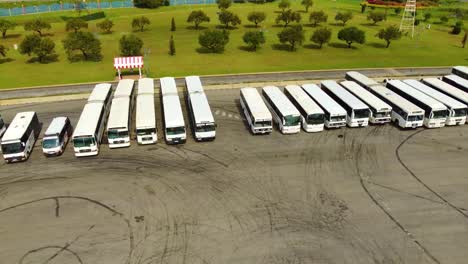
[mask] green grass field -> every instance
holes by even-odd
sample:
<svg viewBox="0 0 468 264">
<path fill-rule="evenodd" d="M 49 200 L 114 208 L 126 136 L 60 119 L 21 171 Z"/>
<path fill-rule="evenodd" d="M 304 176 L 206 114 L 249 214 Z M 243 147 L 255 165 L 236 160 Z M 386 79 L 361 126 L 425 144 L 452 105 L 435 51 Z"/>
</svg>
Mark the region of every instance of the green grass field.
<svg viewBox="0 0 468 264">
<path fill-rule="evenodd" d="M 163 7 L 155 10 L 135 9 L 123 9 L 105 10 L 106 16 L 114 21 L 115 25 L 113 34 L 100 34 L 95 25 L 100 20 L 90 21 L 89 31 L 97 33 L 102 43 L 104 59 L 100 62 L 78 62 L 70 63 L 66 58 L 61 41 L 65 36 L 63 16 L 77 16 L 73 11 L 35 15 L 48 19 L 53 23 L 52 37 L 56 44 L 59 61 L 47 64 L 27 63 L 30 58 L 13 49 L 13 44 L 19 44 L 26 33 L 21 26 L 10 32 L 7 40 L 1 39 L 1 43 L 9 47 L 8 59 L 0 59 L 0 89 L 7 88 L 110 80 L 114 79 L 113 58 L 119 56 L 118 39 L 124 34 L 131 33 L 131 17 L 145 15 L 153 22 L 146 32 L 134 32 L 144 40 L 144 48 L 149 48 L 150 54 L 144 59 L 150 77 L 239 73 L 367 67 L 437 66 L 468 64 L 468 49 L 461 49 L 462 35 L 455 36 L 448 33 L 450 29 L 448 26 L 432 24 L 431 29 L 425 29 L 421 24 L 414 39 L 407 37 L 393 43 L 388 49 L 384 48 L 384 42 L 374 36 L 382 26 L 399 23 L 399 17 L 391 11 L 388 20 L 376 26 L 370 26 L 365 14 L 360 13 L 359 0 L 316 0 L 312 10 L 323 10 L 329 14 L 329 21 L 325 24 L 333 30 L 333 37 L 331 43 L 320 50 L 315 48 L 309 40 L 314 28 L 306 25 L 306 43 L 295 52 L 291 52 L 277 49 L 278 39 L 276 35 L 283 27 L 274 26 L 277 8 L 277 3 L 259 5 L 253 4 L 235 4 L 229 9 L 240 15 L 243 24 L 231 32 L 230 41 L 223 54 L 202 54 L 197 52 L 199 31 L 186 28 L 191 25 L 185 22 L 190 10 L 203 9 L 211 18 L 211 22 L 201 25 L 212 29 L 219 24 L 216 14 L 218 8 L 214 5 L 202 5 Z M 262 27 L 266 34 L 267 42 L 258 52 L 243 51 L 242 34 L 251 29 L 246 18 L 248 13 L 254 10 L 267 12 L 267 20 Z M 335 36 L 342 27 L 334 24 L 334 14 L 340 10 L 350 10 L 354 12 L 354 17 L 348 24 L 365 30 L 367 42 L 363 45 L 356 44 L 353 49 L 349 49 Z M 177 53 L 174 57 L 168 55 L 169 37 L 174 34 Z M 11 18 L 20 24 L 35 16 L 22 16 Z M 170 32 L 170 21 L 173 16 L 176 20 L 177 32 Z M 293 10 L 304 10 L 299 1 L 293 1 Z M 432 20 L 436 21 L 441 13 L 435 10 Z M 308 14 L 303 14 L 302 23 L 308 24 Z M 452 18 L 448 24 L 455 23 Z"/>
</svg>

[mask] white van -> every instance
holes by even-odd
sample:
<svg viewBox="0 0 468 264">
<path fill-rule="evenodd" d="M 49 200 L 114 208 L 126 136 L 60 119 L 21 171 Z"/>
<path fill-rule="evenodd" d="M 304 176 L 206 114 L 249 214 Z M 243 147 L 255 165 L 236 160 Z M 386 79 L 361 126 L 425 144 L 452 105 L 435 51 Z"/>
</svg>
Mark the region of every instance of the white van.
<svg viewBox="0 0 468 264">
<path fill-rule="evenodd" d="M 61 155 L 64 151 L 69 139 L 72 135 L 72 127 L 70 121 L 68 117 L 57 117 L 53 119 L 45 133 L 42 143 L 43 154 L 46 156 L 54 156 Z"/>
</svg>

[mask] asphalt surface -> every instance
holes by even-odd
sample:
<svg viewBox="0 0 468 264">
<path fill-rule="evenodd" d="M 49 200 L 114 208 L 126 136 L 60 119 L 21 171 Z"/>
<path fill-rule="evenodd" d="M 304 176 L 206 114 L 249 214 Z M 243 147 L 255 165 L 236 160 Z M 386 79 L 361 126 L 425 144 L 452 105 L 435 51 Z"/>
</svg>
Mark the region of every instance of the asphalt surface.
<svg viewBox="0 0 468 264">
<path fill-rule="evenodd" d="M 360 263 L 466 263 L 468 258 L 468 192 L 467 158 L 468 154 L 468 126 L 435 129 L 401 130 L 390 125 L 350 129 L 329 130 L 313 134 L 282 135 L 277 131 L 265 136 L 253 136 L 248 131 L 239 110 L 238 89 L 207 91 L 218 126 L 216 141 L 196 144 L 190 136 L 186 145 L 170 146 L 161 141 L 156 145 L 138 146 L 133 142 L 130 148 L 110 150 L 106 145 L 102 146 L 100 155 L 92 158 L 75 158 L 70 145 L 62 157 L 44 158 L 38 142 L 29 161 L 15 164 L 0 164 L 0 263 L 100 264 L 205 263 L 215 264 L 224 263 Z M 53 117 L 67 114 L 75 125 L 85 102 L 73 101 L 0 107 L 2 115 L 9 122 L 18 111 L 35 110 L 43 124 L 42 134 Z M 161 129 L 161 113 L 157 106 L 158 125 Z"/>
<path fill-rule="evenodd" d="M 288 72 L 268 73 L 243 74 L 231 75 L 207 76 L 200 76 L 204 85 L 223 85 L 243 83 L 264 82 L 272 82 L 305 80 L 344 79 L 345 73 L 349 70 L 325 70 L 321 71 Z M 41 87 L 12 90 L 0 90 L 0 100 L 4 99 L 23 98 L 38 97 L 67 94 L 90 93 L 96 83 L 89 83 L 89 84 L 61 85 L 50 87 Z M 447 74 L 451 71 L 451 67 L 436 67 L 432 68 L 408 68 L 354 69 L 370 77 L 379 77 L 383 76 L 390 77 L 413 76 L 413 77 L 426 76 L 434 76 Z M 176 78 L 177 85 L 184 85 L 184 79 L 182 78 Z M 155 83 L 156 87 L 159 87 L 159 83 L 156 78 Z M 117 82 L 110 82 L 115 86 Z"/>
</svg>

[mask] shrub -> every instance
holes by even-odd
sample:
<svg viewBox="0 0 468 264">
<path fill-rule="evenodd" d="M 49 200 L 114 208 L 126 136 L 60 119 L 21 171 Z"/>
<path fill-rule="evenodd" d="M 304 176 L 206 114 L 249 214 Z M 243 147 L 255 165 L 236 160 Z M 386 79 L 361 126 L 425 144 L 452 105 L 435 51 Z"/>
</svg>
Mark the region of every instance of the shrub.
<svg viewBox="0 0 468 264">
<path fill-rule="evenodd" d="M 88 32 L 70 32 L 67 36 L 62 42 L 65 50 L 67 54 L 70 61 L 74 61 L 80 59 L 76 54 L 77 51 L 82 55 L 82 59 L 87 60 L 96 60 L 94 61 L 100 60 L 102 56 L 101 53 L 101 43 L 92 33 Z"/>
<path fill-rule="evenodd" d="M 278 24 L 282 22 L 284 23 L 284 27 L 289 26 L 287 25 L 291 22 L 295 22 L 299 23 L 301 19 L 301 15 L 299 12 L 293 11 L 290 8 L 289 10 L 279 13 L 276 19 L 275 18 L 275 23 Z"/>
<path fill-rule="evenodd" d="M 132 21 L 132 28 L 135 30 L 140 30 L 142 32 L 144 31 L 144 27 L 151 24 L 150 20 L 146 17 L 145 16 L 141 16 L 141 17 L 134 18 Z"/>
<path fill-rule="evenodd" d="M 324 11 L 313 11 L 315 12 L 311 12 L 309 17 L 309 21 L 312 22 L 313 26 L 316 27 L 319 23 L 323 22 L 327 22 L 328 17 L 329 16 L 325 14 Z"/>
<path fill-rule="evenodd" d="M 322 48 L 323 44 L 327 43 L 330 41 L 332 33 L 331 29 L 324 27 L 326 28 L 320 28 L 314 31 L 313 35 L 312 35 L 310 40 L 315 43 L 319 45 L 320 48 Z"/>
<path fill-rule="evenodd" d="M 157 8 L 165 4 L 164 1 L 165 0 L 134 0 L 134 6 L 140 8 L 148 8 L 152 9 Z"/>
<path fill-rule="evenodd" d="M 361 30 L 356 27 L 348 27 L 339 31 L 338 35 L 338 39 L 339 39 L 346 42 L 348 46 L 348 48 L 351 48 L 351 44 L 355 42 L 361 44 L 365 43 L 365 32 Z"/>
<path fill-rule="evenodd" d="M 461 33 L 463 27 L 463 23 L 462 21 L 458 21 L 452 26 L 452 30 L 451 33 L 455 35 L 457 35 Z"/>
<path fill-rule="evenodd" d="M 225 44 L 226 45 L 229 41 L 229 32 L 225 30 L 221 31 L 222 30 L 208 30 L 206 31 L 205 31 L 199 35 L 199 44 L 203 47 L 214 53 L 220 53 L 224 51 Z"/>
<path fill-rule="evenodd" d="M 265 37 L 263 32 L 261 31 L 247 31 L 243 36 L 243 41 L 248 45 L 251 50 L 256 51 L 258 47 L 265 43 Z"/>
<path fill-rule="evenodd" d="M 73 18 L 66 21 L 66 31 L 72 31 L 77 32 L 81 29 L 87 29 L 88 27 L 88 23 L 84 20 L 80 18 Z"/>
<path fill-rule="evenodd" d="M 384 13 L 380 12 L 370 12 L 367 17 L 367 20 L 372 20 L 374 25 L 381 21 L 385 20 L 386 16 Z"/>
<path fill-rule="evenodd" d="M 120 38 L 119 42 L 120 52 L 122 56 L 133 56 L 142 55 L 141 50 L 143 46 L 143 41 L 138 37 L 133 34 L 127 34 L 129 35 L 124 35 Z"/>
<path fill-rule="evenodd" d="M 229 24 L 230 25 L 234 27 L 239 24 L 241 24 L 241 21 L 237 14 L 234 13 L 226 10 L 224 10 L 220 12 L 219 11 L 218 18 L 221 24 L 224 24 L 226 28 L 229 28 Z"/>
<path fill-rule="evenodd" d="M 198 29 L 200 24 L 203 22 L 210 22 L 210 18 L 208 17 L 204 11 L 200 10 L 195 10 L 190 13 L 188 19 L 187 17 L 187 22 L 190 23 L 194 22 L 193 23 L 195 24 L 195 28 Z"/>
<path fill-rule="evenodd" d="M 37 18 L 38 19 L 34 19 L 27 21 L 24 25 L 24 30 L 27 31 L 34 31 L 38 33 L 42 38 L 43 34 L 43 31 L 46 30 L 50 30 L 51 28 L 51 24 L 43 19 Z"/>
<path fill-rule="evenodd" d="M 402 34 L 402 33 L 396 25 L 391 25 L 384 29 L 382 29 L 378 32 L 376 36 L 380 39 L 382 39 L 386 41 L 386 48 L 388 48 L 389 47 L 392 40 L 397 40 L 401 38 Z"/>
<path fill-rule="evenodd" d="M 0 32 L 2 33 L 2 37 L 5 38 L 6 38 L 6 34 L 8 30 L 13 30 L 16 26 L 17 24 L 14 22 L 4 19 L 0 19 Z"/>
<path fill-rule="evenodd" d="M 263 12 L 257 11 L 253 11 L 249 13 L 247 17 L 248 21 L 249 21 L 255 24 L 255 27 L 259 27 L 257 26 L 266 19 L 266 14 Z"/>
<path fill-rule="evenodd" d="M 111 30 L 114 25 L 114 23 L 110 20 L 106 18 L 106 19 L 101 22 L 97 23 L 96 26 L 103 31 L 107 33 L 111 33 Z"/>
<path fill-rule="evenodd" d="M 353 18 L 353 15 L 351 11 L 347 11 L 349 12 L 337 12 L 336 17 L 335 15 L 335 20 L 337 21 L 341 21 L 343 26 L 345 26 L 347 22 Z"/>
<path fill-rule="evenodd" d="M 284 44 L 284 43 L 288 43 L 290 47 L 291 52 L 292 51 L 296 50 L 296 45 L 302 45 L 303 42 L 305 38 L 304 33 L 304 31 L 301 25 L 294 25 L 294 26 L 287 28 L 284 29 L 276 35 L 278 36 L 280 42 Z"/>
</svg>

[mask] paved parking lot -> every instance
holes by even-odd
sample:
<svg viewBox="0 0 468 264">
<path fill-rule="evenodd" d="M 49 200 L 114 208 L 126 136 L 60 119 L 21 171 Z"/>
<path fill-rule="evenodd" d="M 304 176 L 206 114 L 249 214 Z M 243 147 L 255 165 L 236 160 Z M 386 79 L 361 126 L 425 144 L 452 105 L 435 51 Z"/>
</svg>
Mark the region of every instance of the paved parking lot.
<svg viewBox="0 0 468 264">
<path fill-rule="evenodd" d="M 133 142 L 131 148 L 110 150 L 103 145 L 99 157 L 76 159 L 69 145 L 63 157 L 43 158 L 38 142 L 29 161 L 16 164 L 0 164 L 0 263 L 102 264 L 205 263 L 266 263 L 466 263 L 468 258 L 468 163 L 468 126 L 437 129 L 400 130 L 390 125 L 351 129 L 328 130 L 315 134 L 281 135 L 278 131 L 266 136 L 251 136 L 239 111 L 238 90 L 219 90 L 207 92 L 218 125 L 217 138 L 214 142 L 196 143 L 191 136 L 185 145 L 171 146 L 163 144 L 161 131 L 158 145 L 138 146 Z M 72 101 L 0 107 L 1 114 L 8 123 L 18 111 L 37 110 L 44 132 L 53 117 L 67 114 L 76 125 L 85 100 Z M 157 106 L 158 127 L 162 128 L 160 110 Z"/>
</svg>

